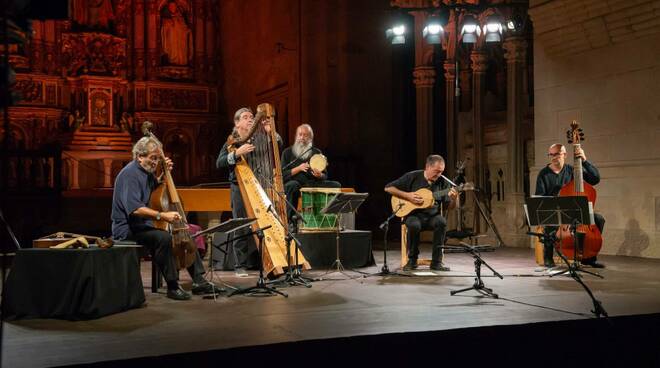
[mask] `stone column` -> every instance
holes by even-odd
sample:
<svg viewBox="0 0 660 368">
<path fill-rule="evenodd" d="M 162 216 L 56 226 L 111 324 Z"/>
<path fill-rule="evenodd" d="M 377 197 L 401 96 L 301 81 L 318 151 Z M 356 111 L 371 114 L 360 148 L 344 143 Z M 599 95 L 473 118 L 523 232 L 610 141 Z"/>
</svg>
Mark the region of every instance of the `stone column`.
<svg viewBox="0 0 660 368">
<path fill-rule="evenodd" d="M 78 159 L 74 158 L 70 158 L 70 183 L 69 188 L 72 189 L 80 189 L 79 182 L 79 164 Z"/>
<path fill-rule="evenodd" d="M 135 0 L 135 15 L 133 18 L 134 24 L 133 28 L 132 43 L 134 50 L 134 55 L 135 59 L 134 64 L 134 70 L 128 72 L 133 73 L 135 79 L 140 80 L 144 80 L 145 76 L 146 66 L 145 41 L 146 34 L 144 25 L 145 7 L 144 0 Z"/>
<path fill-rule="evenodd" d="M 111 188 L 113 183 L 112 182 L 112 164 L 113 160 L 111 159 L 103 159 L 102 162 L 103 162 L 104 176 L 104 182 L 103 187 L 106 188 Z"/>
<path fill-rule="evenodd" d="M 149 1 L 144 4 L 147 8 L 147 28 L 145 33 L 147 38 L 146 75 L 147 79 L 153 80 L 157 78 L 157 67 L 159 66 L 158 57 L 158 42 L 160 30 L 158 22 L 158 1 Z"/>
<path fill-rule="evenodd" d="M 486 167 L 485 150 L 483 140 L 484 132 L 483 134 L 482 112 L 484 104 L 485 82 L 485 75 L 487 68 L 487 55 L 484 51 L 473 50 L 470 56 L 472 63 L 471 65 L 473 73 L 473 96 L 472 100 L 473 122 L 473 129 L 472 133 L 473 137 L 474 169 L 474 182 L 477 187 L 482 190 L 486 187 L 484 171 Z M 484 222 L 480 216 L 476 216 L 479 220 L 475 224 L 475 231 L 478 232 L 482 230 Z"/>
<path fill-rule="evenodd" d="M 524 221 L 523 207 L 525 194 L 524 189 L 524 143 L 522 137 L 522 123 L 526 107 L 524 84 L 527 43 L 523 37 L 515 36 L 506 39 L 503 45 L 505 52 L 504 56 L 507 63 L 507 156 L 508 167 L 505 186 L 507 195 L 505 200 L 507 211 L 507 222 L 510 226 L 507 232 L 510 238 L 507 243 L 524 246 L 529 244 L 522 228 Z"/>
<path fill-rule="evenodd" d="M 435 71 L 432 65 L 433 45 L 428 44 L 422 37 L 422 30 L 426 22 L 428 14 L 424 11 L 413 11 L 409 13 L 414 16 L 415 21 L 414 30 L 415 56 L 415 66 L 413 70 L 413 81 L 415 86 L 416 96 L 416 142 L 417 146 L 416 159 L 416 165 L 423 165 L 427 156 L 434 152 L 433 105 L 433 87 L 435 80 Z"/>
<path fill-rule="evenodd" d="M 456 163 L 458 158 L 457 149 L 458 140 L 457 139 L 457 117 L 456 113 L 458 110 L 457 106 L 460 102 L 455 95 L 456 89 L 456 62 L 453 60 L 446 60 L 444 64 L 445 75 L 446 117 L 446 134 L 447 148 L 446 167 L 448 172 L 454 172 L 454 166 Z"/>
<path fill-rule="evenodd" d="M 433 87 L 435 80 L 435 70 L 430 66 L 419 66 L 414 69 L 413 74 L 416 93 L 416 131 L 417 153 L 417 164 L 423 164 L 427 156 L 432 153 L 434 149 L 433 144 L 434 139 L 433 120 Z"/>
</svg>

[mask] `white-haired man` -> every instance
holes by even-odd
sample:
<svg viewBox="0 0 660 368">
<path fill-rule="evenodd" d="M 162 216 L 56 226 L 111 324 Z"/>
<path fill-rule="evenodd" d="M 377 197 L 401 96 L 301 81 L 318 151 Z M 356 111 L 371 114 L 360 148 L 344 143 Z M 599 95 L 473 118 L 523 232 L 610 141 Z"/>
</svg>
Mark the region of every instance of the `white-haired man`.
<svg viewBox="0 0 660 368">
<path fill-rule="evenodd" d="M 153 227 L 153 220 L 172 222 L 180 220 L 179 212 L 173 211 L 161 212 L 148 206 L 152 191 L 159 185 L 159 179 L 156 175 L 159 162 L 162 156 L 159 144 L 153 138 L 143 137 L 133 146 L 133 160 L 122 169 L 116 178 L 114 187 L 111 218 L 112 222 L 112 235 L 114 240 L 133 240 L 149 249 L 153 261 L 157 264 L 163 275 L 167 284 L 167 297 L 176 300 L 186 300 L 191 298 L 190 294 L 181 289 L 178 282 L 179 277 L 177 268 L 172 251 L 172 237 L 170 233 Z M 203 276 L 205 271 L 200 257 L 198 253 L 193 264 L 188 269 L 193 281 L 192 294 L 206 294 L 214 292 L 214 285 L 205 280 Z M 172 163 L 169 158 L 165 158 L 168 169 L 172 170 Z"/>
<path fill-rule="evenodd" d="M 340 188 L 341 184 L 336 181 L 327 180 L 327 170 L 322 171 L 318 171 L 311 167 L 309 163 L 310 158 L 315 154 L 322 154 L 321 150 L 313 145 L 313 140 L 314 134 L 312 128 L 309 124 L 303 124 L 297 127 L 295 143 L 283 151 L 281 159 L 283 181 L 284 183 L 287 200 L 294 206 L 296 206 L 300 195 L 300 189 L 306 187 Z M 293 209 L 289 209 L 288 215 L 290 221 L 295 213 Z"/>
</svg>

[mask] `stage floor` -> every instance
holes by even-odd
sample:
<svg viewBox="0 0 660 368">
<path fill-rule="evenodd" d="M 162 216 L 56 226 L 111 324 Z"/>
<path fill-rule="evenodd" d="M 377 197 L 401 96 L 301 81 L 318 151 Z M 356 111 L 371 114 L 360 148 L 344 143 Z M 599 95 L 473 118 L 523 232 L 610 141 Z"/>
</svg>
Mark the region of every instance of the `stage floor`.
<svg viewBox="0 0 660 368">
<path fill-rule="evenodd" d="M 142 263 L 142 272 L 147 302 L 144 307 L 92 321 L 22 320 L 5 323 L 2 350 L 2 366 L 17 368 L 67 365 L 239 347 L 315 339 L 421 331 L 433 331 L 499 325 L 517 325 L 541 322 L 592 318 L 592 303 L 580 285 L 568 277 L 548 277 L 544 272 L 536 272 L 532 249 L 502 248 L 481 255 L 489 264 L 504 276 L 503 280 L 494 277 L 486 267 L 482 267 L 483 280 L 500 298 L 486 298 L 473 291 L 450 296 L 450 290 L 468 287 L 473 283 L 474 267 L 472 257 L 467 254 L 447 254 L 445 262 L 453 271 L 426 277 L 382 276 L 339 280 L 343 275 L 335 273 L 324 277 L 310 288 L 298 287 L 281 289 L 289 294 L 288 298 L 277 296 L 270 297 L 220 296 L 216 301 L 194 296 L 192 301 L 180 302 L 166 299 L 163 289 L 158 295 L 150 292 L 150 264 Z M 583 278 L 610 316 L 660 313 L 660 260 L 610 256 L 603 256 L 599 258 L 608 267 L 598 271 L 606 278 L 602 279 L 587 275 Z M 251 286 L 256 282 L 256 272 L 251 272 L 249 278 L 237 278 L 230 272 L 216 272 L 214 277 L 232 285 Z M 377 265 L 360 271 L 371 273 L 379 271 L 382 264 L 382 251 L 374 251 Z M 387 254 L 391 270 L 398 268 L 399 254 L 398 249 Z M 190 281 L 186 272 L 181 272 L 183 288 L 190 288 Z M 324 271 L 314 270 L 306 274 L 316 278 Z"/>
</svg>

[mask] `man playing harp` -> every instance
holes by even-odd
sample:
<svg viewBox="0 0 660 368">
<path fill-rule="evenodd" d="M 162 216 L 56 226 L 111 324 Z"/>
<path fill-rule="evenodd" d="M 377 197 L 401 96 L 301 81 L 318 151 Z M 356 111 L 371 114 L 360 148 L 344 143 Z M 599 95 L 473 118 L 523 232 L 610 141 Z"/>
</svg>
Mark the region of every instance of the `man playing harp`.
<svg viewBox="0 0 660 368">
<path fill-rule="evenodd" d="M 250 133 L 255 123 L 252 111 L 245 107 L 237 110 L 234 115 L 234 127 L 232 133 L 222 148 L 216 161 L 217 168 L 229 168 L 230 194 L 231 198 L 232 214 L 234 218 L 243 218 L 248 217 L 234 169 L 237 162 L 241 157 L 245 158 L 253 171 L 256 178 L 272 199 L 274 195 L 270 193 L 273 186 L 274 167 L 273 152 L 269 149 L 271 124 L 273 123 L 272 115 L 261 121 L 263 130 L 257 127 L 251 139 L 242 144 L 234 142 L 244 140 Z M 235 263 L 235 271 L 238 276 L 247 276 L 246 269 L 254 267 L 255 263 L 252 257 L 250 249 L 255 250 L 251 236 L 234 241 Z M 238 237 L 248 232 L 248 228 L 234 234 Z M 228 148 L 231 144 L 236 149 L 231 152 Z M 281 145 L 281 138 L 277 135 L 278 146 Z"/>
</svg>

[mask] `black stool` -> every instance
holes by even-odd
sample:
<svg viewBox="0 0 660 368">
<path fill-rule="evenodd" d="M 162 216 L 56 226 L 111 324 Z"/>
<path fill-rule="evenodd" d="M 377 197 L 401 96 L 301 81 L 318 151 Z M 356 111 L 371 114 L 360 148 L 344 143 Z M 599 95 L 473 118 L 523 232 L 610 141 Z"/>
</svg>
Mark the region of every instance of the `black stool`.
<svg viewBox="0 0 660 368">
<path fill-rule="evenodd" d="M 124 246 L 130 247 L 134 247 L 138 250 L 138 257 L 143 256 L 149 255 L 151 259 L 151 289 L 152 293 L 157 293 L 159 288 L 162 286 L 162 277 L 158 266 L 151 256 L 147 250 L 145 255 L 145 248 L 134 241 L 128 240 L 123 240 L 121 241 L 115 241 L 114 245 L 119 247 Z"/>
</svg>

